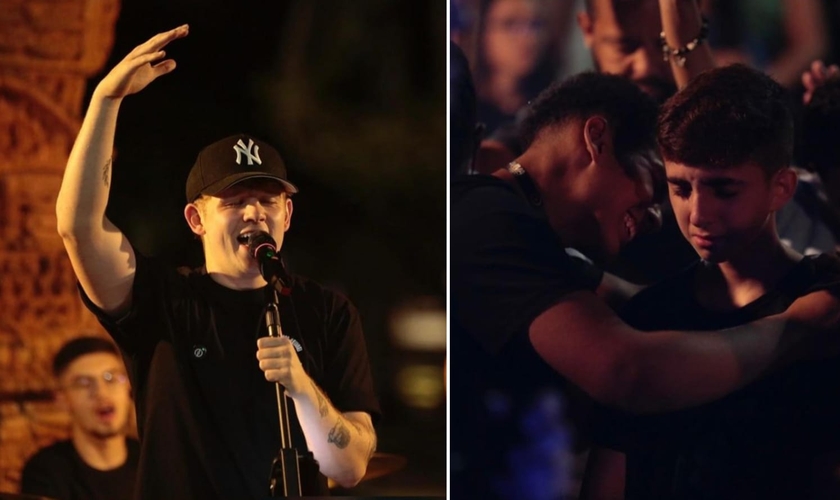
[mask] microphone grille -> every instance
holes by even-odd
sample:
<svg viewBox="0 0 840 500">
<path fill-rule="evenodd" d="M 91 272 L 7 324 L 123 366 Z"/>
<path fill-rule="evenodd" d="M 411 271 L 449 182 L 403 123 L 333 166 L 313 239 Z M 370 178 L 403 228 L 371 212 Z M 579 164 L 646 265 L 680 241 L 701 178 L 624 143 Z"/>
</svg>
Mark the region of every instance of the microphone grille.
<svg viewBox="0 0 840 500">
<path fill-rule="evenodd" d="M 276 241 L 271 236 L 271 235 L 264 231 L 260 231 L 250 237 L 248 245 L 250 254 L 255 257 L 256 257 L 259 251 L 269 250 L 272 257 L 276 252 Z"/>
</svg>

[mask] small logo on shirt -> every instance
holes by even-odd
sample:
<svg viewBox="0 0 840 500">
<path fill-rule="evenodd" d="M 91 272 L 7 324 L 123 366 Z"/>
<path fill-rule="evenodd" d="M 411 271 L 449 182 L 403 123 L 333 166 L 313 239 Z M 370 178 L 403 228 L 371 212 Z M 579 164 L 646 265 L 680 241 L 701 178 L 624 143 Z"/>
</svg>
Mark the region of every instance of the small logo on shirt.
<svg viewBox="0 0 840 500">
<path fill-rule="evenodd" d="M 198 359 L 202 358 L 207 352 L 207 348 L 204 346 L 200 345 L 196 345 L 194 346 L 193 347 L 193 356 Z"/>
</svg>

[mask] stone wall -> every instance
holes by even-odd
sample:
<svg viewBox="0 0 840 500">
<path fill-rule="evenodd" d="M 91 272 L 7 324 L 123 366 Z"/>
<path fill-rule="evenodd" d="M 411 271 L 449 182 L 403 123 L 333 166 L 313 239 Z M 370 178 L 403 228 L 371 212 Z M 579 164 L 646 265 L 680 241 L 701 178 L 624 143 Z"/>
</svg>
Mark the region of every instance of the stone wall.
<svg viewBox="0 0 840 500">
<path fill-rule="evenodd" d="M 104 334 L 79 301 L 73 272 L 55 229 L 55 201 L 65 164 L 80 125 L 87 79 L 101 70 L 111 50 L 120 0 L 3 0 L 0 9 L 0 492 L 17 492 L 22 463 L 39 448 L 69 435 L 69 417 L 52 402 L 51 358 L 67 339 L 83 334 Z"/>
</svg>

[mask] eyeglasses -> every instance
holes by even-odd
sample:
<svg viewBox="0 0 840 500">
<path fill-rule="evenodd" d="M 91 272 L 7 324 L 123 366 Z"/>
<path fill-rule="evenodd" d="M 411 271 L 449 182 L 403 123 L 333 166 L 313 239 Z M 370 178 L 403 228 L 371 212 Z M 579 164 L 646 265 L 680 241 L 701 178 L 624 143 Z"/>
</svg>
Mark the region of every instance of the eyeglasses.
<svg viewBox="0 0 840 500">
<path fill-rule="evenodd" d="M 97 378 L 101 378 L 104 383 L 102 384 L 105 388 L 112 389 L 124 385 L 128 382 L 128 378 L 126 374 L 119 372 L 104 371 L 100 377 L 87 375 L 79 376 L 70 381 L 68 387 L 75 390 L 92 392 L 93 389 L 98 386 Z"/>
<path fill-rule="evenodd" d="M 488 19 L 487 24 L 488 28 L 501 31 L 507 34 L 524 34 L 541 33 L 545 28 L 545 24 L 544 20 L 534 19 L 503 18 L 501 19 Z"/>
</svg>

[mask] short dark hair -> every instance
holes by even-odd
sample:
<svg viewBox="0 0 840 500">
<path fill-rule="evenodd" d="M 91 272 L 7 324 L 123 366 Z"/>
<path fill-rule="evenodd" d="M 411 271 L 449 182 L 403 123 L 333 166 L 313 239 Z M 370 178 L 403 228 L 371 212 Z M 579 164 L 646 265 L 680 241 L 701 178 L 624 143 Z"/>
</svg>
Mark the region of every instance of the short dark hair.
<svg viewBox="0 0 840 500">
<path fill-rule="evenodd" d="M 801 139 L 802 153 L 802 159 L 805 167 L 815 170 L 820 173 L 840 167 L 840 143 L 837 139 L 837 132 L 840 128 L 840 79 L 834 78 L 827 81 L 814 90 L 811 100 L 805 107 L 802 118 L 802 135 Z"/>
<path fill-rule="evenodd" d="M 657 138 L 663 159 L 696 167 L 713 168 L 726 168 L 752 161 L 760 166 L 768 176 L 791 163 L 794 139 L 794 125 L 787 94 L 784 88 L 764 73 L 741 64 L 709 70 L 699 75 L 664 104 L 660 113 Z"/>
<path fill-rule="evenodd" d="M 85 336 L 76 338 L 64 344 L 55 356 L 53 360 L 53 374 L 57 377 L 61 376 L 70 364 L 80 357 L 89 354 L 103 352 L 109 353 L 119 357 L 119 353 L 116 347 L 112 342 L 100 337 Z"/>
<path fill-rule="evenodd" d="M 657 115 L 657 106 L 653 100 L 628 79 L 620 76 L 591 72 L 586 72 L 554 84 L 545 90 L 530 104 L 519 132 L 523 149 L 527 149 L 547 128 L 562 125 L 576 119 L 585 120 L 594 115 L 601 115 L 607 120 L 613 133 L 615 154 L 619 161 L 626 160 L 631 155 L 648 150 L 655 150 L 655 130 Z"/>
</svg>

